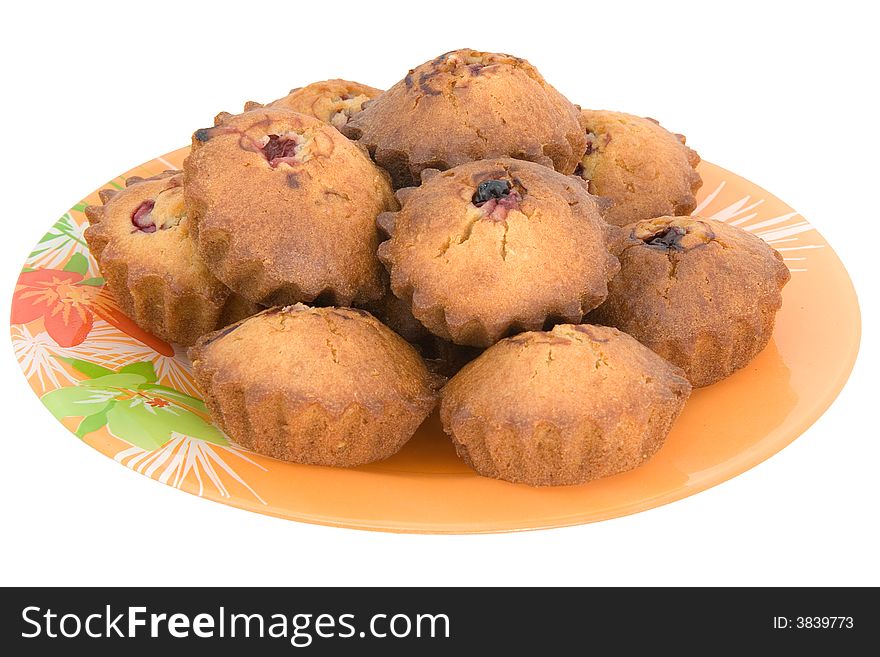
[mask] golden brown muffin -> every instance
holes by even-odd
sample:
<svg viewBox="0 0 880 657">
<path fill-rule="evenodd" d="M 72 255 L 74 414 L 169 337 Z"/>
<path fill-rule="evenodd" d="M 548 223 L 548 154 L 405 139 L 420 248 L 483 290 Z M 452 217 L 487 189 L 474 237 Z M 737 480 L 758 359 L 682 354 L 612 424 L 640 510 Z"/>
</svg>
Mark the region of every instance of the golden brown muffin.
<svg viewBox="0 0 880 657">
<path fill-rule="evenodd" d="M 737 227 L 713 220 L 694 217 L 661 217 L 636 223 L 626 228 L 627 236 L 619 246 L 620 272 L 611 283 L 607 301 L 590 315 L 589 321 L 614 326 L 631 335 L 671 362 L 683 368 L 694 387 L 710 385 L 748 364 L 765 346 L 772 335 L 776 313 L 782 305 L 781 290 L 791 276 L 780 254 L 758 237 Z"/>
<path fill-rule="evenodd" d="M 587 134 L 586 150 L 576 172 L 588 181 L 591 193 L 612 199 L 613 205 L 603 213 L 608 222 L 621 226 L 637 221 L 667 215 L 688 215 L 696 206 L 695 193 L 703 183 L 695 168 L 700 161 L 698 153 L 686 146 L 684 135 L 669 133 L 654 120 L 618 112 L 591 110 L 582 110 L 581 120 Z"/>
<path fill-rule="evenodd" d="M 379 216 L 380 226 L 392 237 L 381 244 L 378 254 L 389 270 L 393 294 L 410 305 L 413 316 L 434 334 L 457 344 L 484 347 L 515 331 L 541 329 L 547 321 L 579 322 L 585 313 L 605 300 L 608 282 L 620 268 L 615 257 L 608 252 L 613 229 L 601 219 L 598 201 L 588 193 L 582 180 L 527 161 L 503 158 L 464 164 L 442 173 L 427 169 L 422 186 L 398 191 L 403 209 Z"/>
<path fill-rule="evenodd" d="M 534 161 L 568 174 L 572 173 L 585 147 L 585 136 L 579 125 L 577 108 L 545 81 L 536 69 L 525 60 L 508 55 L 464 49 L 444 54 L 409 71 L 405 78 L 371 103 L 341 128 L 344 134 L 363 143 L 379 165 L 390 172 L 395 188 L 418 184 L 420 171 L 427 168 L 447 169 L 466 162 L 493 157 L 505 156 Z"/>
<path fill-rule="evenodd" d="M 586 325 L 558 325 L 549 332 L 531 332 L 508 338 L 491 347 L 452 378 L 442 391 L 440 412 L 444 430 L 453 438 L 459 456 L 481 475 L 534 486 L 578 484 L 639 467 L 660 449 L 692 389 L 681 371 L 627 335 L 612 328 Z"/>
<path fill-rule="evenodd" d="M 347 124 L 353 116 L 361 111 L 366 103 L 380 95 L 381 90 L 356 82 L 340 79 L 330 79 L 291 90 L 287 96 L 266 104 L 265 107 L 280 107 L 313 117 L 330 124 L 338 129 Z M 245 112 L 263 106 L 258 103 L 250 102 L 245 105 Z"/>
<path fill-rule="evenodd" d="M 343 308 L 312 308 L 299 304 L 285 308 L 274 308 L 202 338 L 189 352 L 196 378 L 215 423 L 243 447 L 271 457 L 302 463 L 349 467 L 387 458 L 398 451 L 409 439 L 434 406 L 439 379 L 429 373 L 415 349 L 365 311 Z"/>
<path fill-rule="evenodd" d="M 387 177 L 359 148 L 326 123 L 282 108 L 266 108 L 235 115 L 219 115 L 216 126 L 195 132 L 191 153 L 184 162 L 186 200 L 200 254 L 217 278 L 251 302 L 268 305 L 310 301 L 348 305 L 379 299 L 383 292 L 381 265 L 375 256 L 379 238 L 374 220 L 379 212 L 397 208 Z"/>
<path fill-rule="evenodd" d="M 198 255 L 189 233 L 191 225 L 185 210 L 181 172 L 167 171 L 151 178 L 129 177 L 123 190 L 104 189 L 99 195 L 104 205 L 87 207 L 85 211 L 90 224 L 84 235 L 111 292 L 125 314 L 143 329 L 165 340 L 191 346 L 201 335 L 216 329 L 222 311 L 231 293 L 210 272 Z"/>
</svg>

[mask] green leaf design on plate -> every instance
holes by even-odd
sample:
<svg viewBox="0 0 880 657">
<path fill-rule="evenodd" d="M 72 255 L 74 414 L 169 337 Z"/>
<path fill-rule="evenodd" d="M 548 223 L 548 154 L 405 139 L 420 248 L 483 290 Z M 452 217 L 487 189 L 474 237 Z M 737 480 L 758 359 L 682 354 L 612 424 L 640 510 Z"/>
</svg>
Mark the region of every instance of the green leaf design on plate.
<svg viewBox="0 0 880 657">
<path fill-rule="evenodd" d="M 135 374 L 143 377 L 147 383 L 154 383 L 157 379 L 157 377 L 153 363 L 149 361 L 143 361 L 126 365 L 119 370 L 119 374 Z"/>
<path fill-rule="evenodd" d="M 124 392 L 130 390 L 135 390 L 142 384 L 146 382 L 145 378 L 139 374 L 121 373 L 113 373 L 108 375 L 99 377 L 93 379 L 80 381 L 78 385 L 87 388 L 101 388 L 114 389 L 120 392 Z"/>
<path fill-rule="evenodd" d="M 219 429 L 206 420 L 207 410 L 203 401 L 172 388 L 158 384 L 154 364 L 149 361 L 134 362 L 114 370 L 80 359 L 60 358 L 88 378 L 79 381 L 77 385 L 58 389 L 43 396 L 42 400 L 56 418 L 83 417 L 75 433 L 81 438 L 106 425 L 109 432 L 115 436 L 145 450 L 153 450 L 162 446 L 178 434 L 220 445 L 227 445 L 228 441 Z"/>
<path fill-rule="evenodd" d="M 140 390 L 156 392 L 159 396 L 164 397 L 194 408 L 199 411 L 207 413 L 208 409 L 203 401 L 199 399 L 169 387 L 157 384 L 148 384 L 140 385 Z"/>
<path fill-rule="evenodd" d="M 53 227 L 53 231 L 57 231 L 57 233 L 49 232 L 40 241 L 40 243 L 60 238 L 66 238 L 66 241 L 74 241 L 85 247 L 86 245 L 85 241 L 78 236 L 79 228 L 77 224 L 73 221 L 69 214 L 65 214 L 54 223 Z M 73 209 L 79 209 L 80 205 L 84 211 L 85 205 L 79 204 Z"/>
<path fill-rule="evenodd" d="M 54 390 L 47 393 L 41 398 L 42 402 L 56 418 L 60 419 L 66 417 L 86 417 L 103 411 L 112 404 L 114 399 L 118 393 L 116 391 L 95 389 L 72 386 Z"/>
<path fill-rule="evenodd" d="M 111 402 L 105 409 L 84 418 L 79 425 L 75 433 L 81 440 L 86 435 L 97 430 L 106 425 L 107 421 L 107 413 L 113 406 L 115 402 Z"/>
<path fill-rule="evenodd" d="M 82 280 L 77 284 L 83 285 L 99 287 L 104 285 L 105 281 L 104 277 L 93 277 Z"/>
<path fill-rule="evenodd" d="M 64 271 L 77 273 L 84 276 L 88 272 L 89 264 L 88 260 L 82 253 L 74 253 L 64 267 Z"/>
<path fill-rule="evenodd" d="M 130 410 L 130 406 L 127 402 L 116 406 L 107 413 L 107 428 L 114 435 L 136 446 L 149 451 L 160 447 L 171 438 L 170 432 L 160 431 L 154 431 L 155 427 L 145 425 L 137 415 L 126 410 Z"/>
<path fill-rule="evenodd" d="M 136 397 L 129 400 L 117 402 L 107 414 L 107 426 L 111 433 L 145 450 L 157 449 L 173 438 L 173 434 L 177 433 L 225 446 L 228 442 L 220 431 L 197 415 L 172 404 L 164 406 L 154 406 L 142 397 Z"/>
<path fill-rule="evenodd" d="M 113 370 L 104 367 L 91 362 L 72 358 L 56 356 L 60 360 L 70 365 L 76 370 L 90 378 L 95 378 L 111 374 L 115 374 Z"/>
</svg>

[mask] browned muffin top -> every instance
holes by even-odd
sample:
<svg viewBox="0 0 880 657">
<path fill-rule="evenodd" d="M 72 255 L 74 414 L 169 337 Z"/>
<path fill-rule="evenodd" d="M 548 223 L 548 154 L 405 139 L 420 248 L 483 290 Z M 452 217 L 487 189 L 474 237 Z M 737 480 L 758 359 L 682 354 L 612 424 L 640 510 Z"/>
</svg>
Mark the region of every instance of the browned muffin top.
<svg viewBox="0 0 880 657">
<path fill-rule="evenodd" d="M 341 79 L 333 79 L 313 83 L 291 90 L 289 94 L 265 105 L 267 107 L 279 107 L 317 118 L 338 128 L 347 124 L 352 117 L 361 111 L 366 103 L 380 95 L 381 90 L 357 82 Z M 245 111 L 261 107 L 260 104 L 251 102 L 245 105 Z"/>
<path fill-rule="evenodd" d="M 576 172 L 589 182 L 589 188 L 592 193 L 609 198 L 614 203 L 605 213 L 606 220 L 620 226 L 641 220 L 667 215 L 688 215 L 696 205 L 695 194 L 703 182 L 694 168 L 701 161 L 696 152 L 685 145 L 685 136 L 668 132 L 652 119 L 639 117 L 619 112 L 591 110 L 581 110 L 581 120 L 586 132 L 587 141 L 586 150 Z"/>
<path fill-rule="evenodd" d="M 462 345 L 488 346 L 511 331 L 541 328 L 548 318 L 578 322 L 585 312 L 599 304 L 607 293 L 606 283 L 618 270 L 618 262 L 607 250 L 611 228 L 602 220 L 596 199 L 587 192 L 581 180 L 529 162 L 505 158 L 465 164 L 442 173 L 428 171 L 423 186 L 397 192 L 403 203 L 401 212 L 381 215 L 380 222 L 391 238 L 380 246 L 379 255 L 390 271 L 392 291 L 402 299 L 411 300 L 412 314 L 434 334 Z"/>
<path fill-rule="evenodd" d="M 442 391 L 440 414 L 445 431 L 451 435 L 460 456 L 480 474 L 531 485 L 572 485 L 640 467 L 660 448 L 692 389 L 681 371 L 626 334 L 610 328 L 580 324 L 555 326 L 552 331 L 523 333 L 493 345 L 454 376 Z"/>
<path fill-rule="evenodd" d="M 99 194 L 104 204 L 100 206 L 88 206 L 85 211 L 91 225 L 84 231 L 91 251 L 103 268 L 112 266 L 113 262 L 123 263 L 129 277 L 160 277 L 168 287 L 180 294 L 196 293 L 222 304 L 229 292 L 209 271 L 197 254 L 190 233 L 190 226 L 185 207 L 181 172 L 168 171 L 150 178 L 130 177 L 122 190 L 104 190 Z"/>
<path fill-rule="evenodd" d="M 388 169 L 396 188 L 417 184 L 421 170 L 428 168 L 447 169 L 469 161 L 501 156 L 508 156 L 538 162 L 567 174 L 572 173 L 584 149 L 585 137 L 579 126 L 577 109 L 542 78 L 536 69 L 525 60 L 508 55 L 464 49 L 444 54 L 413 69 L 403 79 L 357 114 L 342 129 L 344 133 L 367 146 L 377 163 Z"/>
<path fill-rule="evenodd" d="M 195 366 L 211 378 L 213 390 L 221 390 L 226 382 L 233 382 L 238 389 L 247 389 L 250 397 L 257 398 L 261 389 L 268 395 L 281 391 L 290 404 L 299 405 L 314 403 L 339 415 L 355 403 L 379 415 L 386 405 L 395 402 L 426 413 L 433 405 L 438 379 L 429 373 L 423 361 L 409 344 L 365 311 L 346 308 L 314 308 L 299 304 L 285 308 L 274 308 L 202 338 L 189 352 Z"/>
<path fill-rule="evenodd" d="M 626 334 L 609 327 L 580 324 L 576 325 L 558 325 L 548 332 L 528 332 L 502 340 L 466 366 L 445 387 L 442 395 L 444 407 L 460 404 L 456 409 L 460 420 L 469 415 L 494 425 L 507 425 L 525 432 L 541 423 L 550 423 L 564 431 L 577 433 L 586 421 L 603 431 L 612 432 L 618 424 L 634 419 L 646 422 L 654 407 L 677 402 L 690 393 L 690 386 L 680 370 L 667 362 Z"/>
<path fill-rule="evenodd" d="M 781 289 L 791 276 L 779 253 L 755 235 L 720 221 L 695 217 L 661 217 L 635 223 L 625 228 L 626 236 L 617 249 L 622 269 L 609 286 L 609 298 L 590 316 L 591 320 L 615 326 L 631 334 L 662 355 L 684 368 L 695 385 L 706 385 L 743 366 L 765 345 L 772 331 L 775 312 L 782 306 Z"/>
<path fill-rule="evenodd" d="M 268 304 L 321 299 L 341 305 L 378 299 L 382 295 L 381 267 L 375 255 L 378 238 L 374 219 L 379 212 L 397 208 L 386 175 L 356 146 L 325 122 L 281 108 L 262 108 L 234 116 L 220 114 L 216 126 L 195 132 L 192 151 L 185 163 L 187 208 L 195 224 L 199 252 L 218 278 L 250 301 Z"/>
</svg>

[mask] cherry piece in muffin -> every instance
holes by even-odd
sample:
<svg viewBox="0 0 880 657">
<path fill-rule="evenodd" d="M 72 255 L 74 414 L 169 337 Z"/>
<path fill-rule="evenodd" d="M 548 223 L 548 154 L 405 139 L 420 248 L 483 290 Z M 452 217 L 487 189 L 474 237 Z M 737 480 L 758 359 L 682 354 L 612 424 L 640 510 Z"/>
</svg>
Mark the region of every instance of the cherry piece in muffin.
<svg viewBox="0 0 880 657">
<path fill-rule="evenodd" d="M 239 115 L 219 115 L 216 126 L 195 132 L 192 151 L 184 163 L 187 208 L 194 226 L 199 253 L 217 278 L 251 302 L 269 305 L 319 301 L 343 306 L 379 300 L 384 292 L 383 269 L 375 254 L 379 240 L 375 220 L 379 213 L 397 208 L 386 173 L 377 167 L 364 152 L 327 123 L 286 109 L 273 107 L 251 110 Z"/>
<path fill-rule="evenodd" d="M 464 164 L 444 172 L 427 170 L 421 187 L 400 190 L 401 211 L 380 215 L 379 224 L 391 236 L 379 247 L 379 255 L 389 270 L 392 293 L 410 305 L 412 315 L 433 334 L 461 345 L 485 347 L 516 331 L 540 329 L 548 322 L 577 322 L 606 297 L 607 283 L 620 267 L 609 249 L 615 230 L 601 219 L 599 201 L 587 192 L 582 180 L 530 162 L 501 158 Z"/>
<path fill-rule="evenodd" d="M 166 340 L 186 345 L 192 344 L 200 336 L 217 328 L 224 309 L 234 295 L 212 275 L 198 255 L 190 234 L 190 223 L 185 209 L 181 172 L 169 171 L 151 178 L 130 177 L 124 190 L 105 190 L 100 194 L 103 204 L 88 206 L 85 211 L 91 226 L 85 230 L 85 238 L 98 263 L 107 285 L 122 310 L 142 328 Z"/>
<path fill-rule="evenodd" d="M 661 217 L 635 223 L 625 228 L 627 236 L 619 245 L 620 273 L 610 282 L 607 300 L 589 316 L 589 321 L 614 326 L 633 336 L 662 356 L 683 369 L 694 387 L 705 386 L 725 378 L 751 361 L 766 345 L 772 334 L 776 313 L 782 305 L 781 290 L 791 276 L 780 254 L 757 236 L 723 222 L 695 217 Z"/>
</svg>

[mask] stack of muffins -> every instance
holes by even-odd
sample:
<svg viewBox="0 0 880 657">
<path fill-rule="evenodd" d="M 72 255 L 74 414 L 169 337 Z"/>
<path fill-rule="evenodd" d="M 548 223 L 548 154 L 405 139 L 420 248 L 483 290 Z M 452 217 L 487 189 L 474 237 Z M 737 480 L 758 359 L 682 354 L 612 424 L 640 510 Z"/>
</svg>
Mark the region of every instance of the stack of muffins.
<svg viewBox="0 0 880 657">
<path fill-rule="evenodd" d="M 147 179 L 129 179 L 125 190 L 100 194 L 103 205 L 89 207 L 86 239 L 122 309 L 139 325 L 163 338 L 189 346 L 196 376 L 215 423 L 246 449 L 280 459 L 319 465 L 354 466 L 389 457 L 400 449 L 439 402 L 440 417 L 460 456 L 481 475 L 532 485 L 578 484 L 638 467 L 659 450 L 693 387 L 710 385 L 747 364 L 768 342 L 789 274 L 778 253 L 757 237 L 728 224 L 691 215 L 700 183 L 697 154 L 655 121 L 617 112 L 582 110 L 556 91 L 527 60 L 466 49 L 447 53 L 417 67 L 386 92 L 342 79 L 311 84 L 265 105 L 249 101 L 240 115 L 219 114 L 212 127 L 196 130 L 184 168 Z"/>
</svg>

